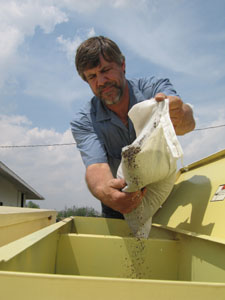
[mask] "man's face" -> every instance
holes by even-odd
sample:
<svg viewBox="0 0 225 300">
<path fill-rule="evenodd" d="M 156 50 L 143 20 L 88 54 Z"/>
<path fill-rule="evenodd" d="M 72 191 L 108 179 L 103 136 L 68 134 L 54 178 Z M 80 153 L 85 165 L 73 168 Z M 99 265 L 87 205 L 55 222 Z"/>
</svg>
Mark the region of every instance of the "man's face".
<svg viewBox="0 0 225 300">
<path fill-rule="evenodd" d="M 114 62 L 109 62 L 105 60 L 101 55 L 100 57 L 100 64 L 96 67 L 84 71 L 84 74 L 90 87 L 95 95 L 96 96 L 107 105 L 115 104 L 121 101 L 126 84 L 125 73 L 124 75 L 125 69 L 125 62 L 121 65 L 119 65 Z"/>
</svg>

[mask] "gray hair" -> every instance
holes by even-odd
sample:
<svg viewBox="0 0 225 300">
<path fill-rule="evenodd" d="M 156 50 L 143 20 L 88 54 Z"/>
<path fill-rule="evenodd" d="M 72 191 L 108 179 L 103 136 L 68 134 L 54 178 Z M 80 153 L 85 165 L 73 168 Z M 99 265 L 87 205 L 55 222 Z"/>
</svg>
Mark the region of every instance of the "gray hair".
<svg viewBox="0 0 225 300">
<path fill-rule="evenodd" d="M 82 77 L 83 80 L 87 81 L 84 75 L 84 71 L 98 66 L 100 62 L 100 56 L 102 56 L 106 61 L 110 62 L 114 62 L 120 65 L 125 61 L 125 57 L 124 57 L 116 43 L 109 39 L 103 36 L 95 36 L 97 37 L 92 37 L 84 41 L 78 48 L 76 52 L 75 63 L 78 74 Z"/>
</svg>

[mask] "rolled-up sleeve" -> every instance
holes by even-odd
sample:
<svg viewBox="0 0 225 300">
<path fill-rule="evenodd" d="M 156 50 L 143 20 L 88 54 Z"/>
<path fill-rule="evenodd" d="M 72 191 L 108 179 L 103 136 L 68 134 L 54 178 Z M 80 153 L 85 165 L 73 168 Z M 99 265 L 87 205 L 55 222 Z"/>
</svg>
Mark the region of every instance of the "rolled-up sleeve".
<svg viewBox="0 0 225 300">
<path fill-rule="evenodd" d="M 80 152 L 82 159 L 86 167 L 92 164 L 99 163 L 104 163 L 108 162 L 107 156 L 105 150 L 103 143 L 101 142 L 96 133 L 92 124 L 91 116 L 87 106 L 86 108 L 87 111 L 84 110 L 79 112 L 71 123 L 71 130 L 76 143 L 77 148 Z"/>
<path fill-rule="evenodd" d="M 169 79 L 165 78 L 163 79 L 159 79 L 155 77 L 150 77 L 148 78 L 142 78 L 139 83 L 142 91 L 146 98 L 147 99 L 154 97 L 158 93 L 163 93 L 168 96 L 179 96 L 171 83 Z"/>
</svg>

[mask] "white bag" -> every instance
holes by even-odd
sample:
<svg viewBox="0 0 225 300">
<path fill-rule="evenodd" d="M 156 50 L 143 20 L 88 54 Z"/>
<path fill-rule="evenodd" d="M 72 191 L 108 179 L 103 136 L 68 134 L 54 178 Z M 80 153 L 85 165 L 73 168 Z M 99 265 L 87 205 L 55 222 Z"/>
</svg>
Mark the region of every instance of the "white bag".
<svg viewBox="0 0 225 300">
<path fill-rule="evenodd" d="M 169 102 L 167 98 L 165 101 L 158 102 L 154 99 L 150 99 L 139 103 L 132 107 L 128 114 L 133 123 L 137 137 L 133 143 L 127 146 L 122 149 L 122 160 L 117 172 L 117 177 L 124 178 L 127 184 L 123 191 L 128 192 L 134 192 L 145 187 L 147 188 L 147 193 L 143 198 L 141 204 L 134 210 L 130 213 L 124 215 L 125 219 L 136 237 L 141 237 L 148 238 L 151 227 L 151 223 L 152 217 L 166 199 L 171 191 L 175 182 L 176 168 L 176 162 L 178 158 L 182 157 L 183 153 L 182 149 L 177 139 L 169 114 Z"/>
</svg>

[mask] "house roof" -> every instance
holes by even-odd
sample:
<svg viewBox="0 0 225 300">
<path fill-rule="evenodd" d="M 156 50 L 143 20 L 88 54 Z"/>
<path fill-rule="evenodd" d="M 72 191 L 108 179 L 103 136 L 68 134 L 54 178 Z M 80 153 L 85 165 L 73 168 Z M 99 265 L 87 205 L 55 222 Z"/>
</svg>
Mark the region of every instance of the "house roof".
<svg viewBox="0 0 225 300">
<path fill-rule="evenodd" d="M 27 199 L 44 200 L 44 197 L 42 196 L 37 192 L 22 179 L 11 170 L 4 164 L 0 161 L 0 176 L 4 177 L 7 180 L 11 183 L 20 191 L 25 194 Z"/>
</svg>

